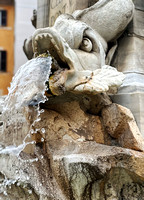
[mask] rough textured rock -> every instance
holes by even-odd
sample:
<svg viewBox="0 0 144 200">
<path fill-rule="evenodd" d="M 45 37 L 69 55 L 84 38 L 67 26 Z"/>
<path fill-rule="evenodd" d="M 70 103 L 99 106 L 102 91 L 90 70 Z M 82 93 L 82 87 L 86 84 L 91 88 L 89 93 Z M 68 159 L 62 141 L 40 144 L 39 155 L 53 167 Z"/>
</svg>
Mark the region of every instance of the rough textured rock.
<svg viewBox="0 0 144 200">
<path fill-rule="evenodd" d="M 23 144 L 23 138 L 24 138 L 31 132 L 37 143 L 41 143 L 41 137 L 46 141 L 56 140 L 61 139 L 67 139 L 71 141 L 76 140 L 80 140 L 84 141 L 89 140 L 94 140 L 99 143 L 106 144 L 111 144 L 110 137 L 104 130 L 104 128 L 101 122 L 101 118 L 100 114 L 102 107 L 111 104 L 111 102 L 107 95 L 102 95 L 104 94 L 93 96 L 85 95 L 75 96 L 72 94 L 67 94 L 60 97 L 51 97 L 48 102 L 44 105 L 40 105 L 43 107 L 44 106 L 44 112 L 40 114 L 39 118 L 41 120 L 33 124 L 33 123 L 37 118 L 37 109 L 31 107 L 27 107 L 16 110 L 11 112 L 9 111 L 4 113 L 3 117 L 4 125 L 4 133 L 0 137 L 3 142 L 7 145 L 11 145 L 12 141 L 17 145 Z M 73 97 L 73 101 L 69 100 Z M 43 134 L 43 129 L 46 133 Z M 27 142 L 29 139 L 27 136 Z M 29 148 L 32 146 L 30 144 Z M 30 148 L 29 152 L 32 150 Z"/>
<path fill-rule="evenodd" d="M 117 105 L 111 103 L 110 99 L 104 95 L 99 95 L 95 96 L 95 102 L 93 96 L 86 95 L 85 97 L 82 95 L 76 98 L 73 94 L 74 101 L 71 100 L 71 94 L 60 97 L 52 97 L 45 104 L 41 104 L 41 113 L 38 120 L 33 123 L 37 118 L 37 110 L 33 107 L 27 107 L 15 111 L 15 113 L 8 113 L 3 119 L 6 125 L 3 133 L 1 137 L 0 162 L 1 181 L 0 188 L 0 197 L 3 199 L 9 199 L 13 200 L 19 197 L 22 199 L 59 200 L 91 200 L 97 200 L 132 199 L 143 198 L 144 194 L 144 175 L 143 171 L 144 163 L 144 154 L 136 151 L 119 147 L 121 143 L 117 139 L 110 136 L 103 125 L 102 120 L 105 111 L 105 117 L 108 113 L 110 119 L 110 111 L 114 106 L 113 114 L 114 118 L 119 117 L 115 125 L 115 129 L 112 129 L 114 133 L 123 116 L 127 117 L 126 123 L 134 119 L 127 109 L 120 106 L 118 110 Z M 32 140 L 36 142 L 32 144 L 28 143 Z M 29 133 L 31 133 L 31 138 L 28 137 Z M 25 141 L 26 145 L 21 147 Z M 103 109 L 102 116 L 101 114 L 102 107 Z M 17 145 L 13 147 L 10 145 Z M 128 148 L 134 148 L 130 146 Z"/>
<path fill-rule="evenodd" d="M 79 103 L 76 101 L 72 102 L 68 102 L 63 104 L 56 104 L 48 106 L 50 108 L 44 112 L 40 117 L 41 117 L 42 121 L 41 121 L 35 125 L 34 129 L 39 129 L 42 127 L 45 129 L 46 133 L 44 139 L 46 141 L 60 140 L 64 139 L 71 141 L 96 141 L 97 143 L 106 144 L 110 143 L 108 134 L 106 133 L 105 132 L 103 126 L 101 122 L 101 117 L 85 113 L 80 107 Z M 35 140 L 36 140 L 38 144 L 41 140 L 34 133 Z M 48 121 L 46 120 L 49 119 Z"/>
<path fill-rule="evenodd" d="M 143 21 L 144 15 L 144 1 L 142 0 L 136 0 L 132 1 L 134 2 L 136 8 L 134 14 L 133 20 L 129 24 L 127 29 L 123 36 L 118 40 L 118 47 L 113 60 L 112 59 L 111 65 L 114 66 L 120 71 L 124 73 L 126 77 L 123 84 L 120 88 L 118 94 L 117 94 L 113 97 L 113 101 L 126 107 L 130 109 L 132 112 L 137 122 L 139 128 L 143 136 L 144 136 L 144 113 L 143 109 L 144 89 L 144 67 L 143 69 L 144 61 L 144 57 L 143 53 L 144 45 L 144 25 Z"/>
<path fill-rule="evenodd" d="M 111 200 L 124 198 L 127 199 L 135 199 L 139 198 L 142 199 L 144 194 L 143 183 L 143 173 L 142 171 L 143 165 L 140 164 L 142 160 L 143 153 L 139 153 L 116 147 L 110 147 L 101 145 L 91 142 L 78 144 L 80 149 L 78 149 L 75 146 L 74 154 L 63 153 L 68 152 L 66 145 L 63 146 L 63 152 L 61 155 L 56 155 L 60 153 L 59 152 L 57 148 L 53 150 L 56 154 L 54 157 L 54 166 L 57 166 L 57 171 L 55 172 L 62 175 L 58 177 L 64 185 L 69 183 L 69 191 L 65 191 L 65 193 L 72 193 L 72 199 L 86 199 L 101 200 L 107 199 Z M 70 151 L 72 152 L 72 148 Z M 138 188 L 137 190 L 134 188 Z M 70 150 L 70 144 L 69 147 Z"/>
<path fill-rule="evenodd" d="M 26 199 L 28 197 L 37 199 L 56 200 L 70 200 L 68 199 L 83 200 L 106 200 L 104 199 L 113 200 L 124 199 L 128 200 L 133 199 L 143 199 L 144 193 L 144 176 L 143 172 L 144 162 L 144 154 L 134 151 L 117 147 L 112 147 L 98 144 L 95 142 L 71 142 L 67 140 L 60 140 L 47 143 L 45 150 L 40 150 L 40 148 L 36 147 L 34 156 L 21 153 L 20 159 L 19 159 L 13 155 L 4 155 L 0 157 L 0 169 L 5 174 L 6 180 L 9 180 L 9 187 L 4 188 L 7 191 L 8 195 L 6 196 L 2 194 L 1 196 L 6 198 L 11 197 L 10 199 L 14 200 L 19 190 L 22 199 Z M 30 162 L 30 158 L 37 156 L 39 160 L 37 161 Z M 10 192 L 10 185 L 13 189 L 14 199 Z M 11 183 L 12 178 L 17 186 L 14 186 L 12 182 Z M 13 171 L 17 173 L 12 174 L 11 169 L 13 165 Z M 4 190 L 1 186 L 1 191 Z"/>
<path fill-rule="evenodd" d="M 123 147 L 138 150 L 144 150 L 144 139 L 141 134 L 138 128 L 134 118 L 130 110 L 120 105 L 114 104 L 112 104 L 107 107 L 106 107 L 102 110 L 102 114 L 103 124 L 107 132 L 113 137 L 117 139 L 118 139 L 118 143 Z"/>
</svg>

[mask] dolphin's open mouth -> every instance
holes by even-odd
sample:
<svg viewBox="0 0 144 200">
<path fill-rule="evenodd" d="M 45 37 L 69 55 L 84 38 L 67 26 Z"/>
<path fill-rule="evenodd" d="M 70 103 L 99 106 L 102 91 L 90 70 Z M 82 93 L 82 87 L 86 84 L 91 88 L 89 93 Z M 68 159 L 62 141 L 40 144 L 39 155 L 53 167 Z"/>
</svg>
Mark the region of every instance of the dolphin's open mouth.
<svg viewBox="0 0 144 200">
<path fill-rule="evenodd" d="M 102 68 L 105 64 L 105 57 L 107 49 L 107 44 L 105 40 L 99 34 L 86 24 L 75 19 L 71 16 L 67 15 L 63 15 L 58 17 L 53 27 L 44 28 L 36 30 L 32 38 L 33 40 L 33 49 L 35 54 L 41 54 L 49 52 L 52 57 L 56 60 L 58 65 L 58 69 L 52 71 L 52 75 L 49 80 L 49 87 L 52 94 L 56 95 L 60 95 L 68 91 L 76 91 L 80 92 L 83 91 L 96 93 L 102 91 L 108 91 L 110 86 L 112 87 L 118 84 L 115 78 L 111 79 L 110 73 L 112 73 L 114 77 L 119 76 L 119 73 L 111 68 Z M 101 86 L 101 79 L 104 77 L 106 83 Z M 105 71 L 109 73 L 106 78 Z M 120 84 L 122 79 L 120 74 Z"/>
<path fill-rule="evenodd" d="M 42 54 L 48 51 L 52 57 L 54 57 L 57 62 L 61 68 L 66 68 L 72 70 L 77 71 L 90 70 L 88 69 L 94 70 L 99 68 L 105 64 L 101 61 L 105 59 L 105 52 L 107 48 L 107 44 L 103 38 L 96 32 L 92 30 L 89 26 L 82 22 L 76 20 L 71 16 L 67 15 L 63 15 L 58 17 L 55 23 L 54 27 L 43 28 L 36 30 L 32 38 L 33 40 L 33 50 L 35 54 Z"/>
<path fill-rule="evenodd" d="M 60 35 L 55 29 L 51 28 L 45 28 L 36 31 L 33 37 L 33 47 L 35 54 L 42 54 L 48 52 L 49 52 L 52 57 L 56 60 L 58 64 L 61 68 L 74 69 L 79 69 L 79 65 L 80 66 L 78 58 L 75 52 L 71 49 L 67 43 Z"/>
<path fill-rule="evenodd" d="M 92 71 L 101 68 L 101 60 L 100 43 L 98 39 L 100 36 L 94 34 L 92 30 L 85 24 L 72 19 L 71 22 L 73 26 L 74 23 L 74 27 L 71 33 L 67 26 L 67 22 L 71 21 L 66 18 L 65 23 L 63 23 L 63 31 L 56 31 L 60 29 L 58 22 L 56 27 L 52 27 L 44 28 L 36 30 L 32 38 L 33 40 L 33 49 L 34 53 L 38 55 L 49 52 L 49 53 L 54 59 L 58 65 L 56 68 L 54 63 L 54 71 L 52 65 L 52 74 L 55 75 L 50 77 L 49 84 L 50 89 L 53 94 L 60 94 L 61 88 L 63 93 L 65 90 L 74 90 L 75 87 L 80 84 L 84 84 L 90 79 L 92 75 Z M 82 27 L 81 31 L 77 31 L 77 27 Z M 64 35 L 65 28 L 68 33 Z M 70 32 L 70 36 L 67 34 Z"/>
</svg>

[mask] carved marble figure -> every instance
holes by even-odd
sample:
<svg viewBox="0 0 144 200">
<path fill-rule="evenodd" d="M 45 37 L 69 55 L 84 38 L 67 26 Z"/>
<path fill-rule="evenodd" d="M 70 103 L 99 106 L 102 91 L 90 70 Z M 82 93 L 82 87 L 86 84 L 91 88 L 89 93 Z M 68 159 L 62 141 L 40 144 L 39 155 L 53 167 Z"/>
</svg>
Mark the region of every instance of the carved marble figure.
<svg viewBox="0 0 144 200">
<path fill-rule="evenodd" d="M 116 41 L 123 32 L 132 19 L 134 10 L 134 6 L 131 0 L 115 0 L 111 1 L 107 0 L 100 0 L 92 6 L 83 10 L 75 11 L 72 15 L 66 14 L 60 15 L 57 19 L 53 27 L 37 29 L 34 33 L 32 37 L 33 50 L 35 55 L 44 54 L 47 52 L 53 57 L 52 72 L 49 81 L 49 88 L 52 95 L 60 96 L 66 92 L 71 92 L 74 94 L 84 94 L 95 95 L 99 93 L 117 93 L 117 89 L 122 83 L 124 78 L 123 74 L 119 72 L 113 67 L 109 66 L 115 52 L 117 46 Z M 140 150 L 144 151 L 144 141 L 131 113 L 127 111 L 123 107 L 113 105 L 106 109 L 108 111 L 104 112 L 104 104 L 103 107 L 97 109 L 89 112 L 95 113 L 102 112 L 103 125 L 109 134 L 113 137 L 118 139 L 118 143 L 123 147 Z M 108 98 L 106 94 L 104 98 L 100 95 L 100 102 L 103 102 L 102 98 L 106 103 L 111 102 Z M 116 118 L 117 120 L 116 126 L 114 129 L 113 124 Z M 108 121 L 111 112 L 117 115 L 113 115 Z M 127 142 L 127 137 L 129 137 L 129 142 Z M 126 119 L 122 121 L 122 117 Z M 133 133 L 132 129 L 136 130 Z M 99 98 L 97 95 L 95 98 Z M 91 100 L 91 104 L 93 104 Z M 94 106 L 88 105 L 92 107 Z"/>
<path fill-rule="evenodd" d="M 130 0 L 115 0 L 111 1 L 107 0 L 100 0 L 92 6 L 83 10 L 77 10 L 72 15 L 68 14 L 59 15 L 53 27 L 41 28 L 36 30 L 32 37 L 33 52 L 34 56 L 49 54 L 53 59 L 51 73 L 49 80 L 49 91 L 47 91 L 47 96 L 60 96 L 58 99 L 61 99 L 62 94 L 70 92 L 75 95 L 89 95 L 90 101 L 84 104 L 85 110 L 93 114 L 101 113 L 102 123 L 107 133 L 109 133 L 112 137 L 117 139 L 120 146 L 143 151 L 144 149 L 144 141 L 134 119 L 133 115 L 126 108 L 113 104 L 112 103 L 107 94 L 114 94 L 117 92 L 117 88 L 121 85 L 124 79 L 124 75 L 116 70 L 116 68 L 109 66 L 113 58 L 113 56 L 117 47 L 117 40 L 124 31 L 129 23 L 132 19 L 134 11 L 134 3 Z M 94 98 L 90 96 L 94 94 Z M 111 112 L 113 113 L 111 117 Z M 116 121 L 114 126 L 115 119 Z M 50 100 L 48 102 L 49 105 Z"/>
<path fill-rule="evenodd" d="M 131 20 L 133 15 L 134 6 L 131 0 L 115 0 L 111 1 L 101 0 L 89 8 L 79 11 L 74 12 L 73 15 L 64 14 L 58 17 L 53 27 L 50 27 L 36 30 L 32 38 L 33 42 L 33 50 L 35 54 L 40 54 L 44 53 L 48 51 L 54 58 L 57 62 L 57 66 L 59 66 L 50 79 L 50 88 L 52 93 L 56 95 L 62 94 L 66 91 L 77 91 L 90 92 L 94 94 L 100 92 L 111 91 L 120 86 L 124 77 L 113 68 L 106 65 L 110 63 L 112 57 L 115 50 L 115 45 L 111 48 L 107 47 L 109 42 L 115 42 L 116 40 L 125 29 L 128 24 Z M 104 11 L 109 10 L 109 13 Z M 103 83 L 100 81 L 103 80 Z"/>
<path fill-rule="evenodd" d="M 131 0 L 115 0 L 111 1 L 107 0 L 100 0 L 92 6 L 83 10 L 77 10 L 72 15 L 68 14 L 59 15 L 53 27 L 41 28 L 35 31 L 32 37 L 33 51 L 35 56 L 47 53 L 51 55 L 53 59 L 52 68 L 52 73 L 49 80 L 49 93 L 56 96 L 59 96 L 67 92 L 71 92 L 76 95 L 82 94 L 95 95 L 100 94 L 99 96 L 95 96 L 95 100 L 92 100 L 84 107 L 91 107 L 88 112 L 95 114 L 102 113 L 103 125 L 109 134 L 113 137 L 118 139 L 118 143 L 123 147 L 140 150 L 144 151 L 144 141 L 132 115 L 127 111 L 119 106 L 110 106 L 105 113 L 104 111 L 104 107 L 112 104 L 107 94 L 114 94 L 117 92 L 117 88 L 121 85 L 124 79 L 124 75 L 113 67 L 109 66 L 117 47 L 116 41 L 124 31 L 127 26 L 132 19 L 134 11 L 134 6 Z M 107 118 L 109 114 L 110 116 L 111 111 L 116 114 L 111 117 L 109 122 Z M 117 119 L 116 128 L 113 128 L 113 123 L 115 120 L 113 116 Z M 96 110 L 93 105 L 93 101 L 98 105 Z M 122 116 L 126 118 L 122 124 Z M 132 139 L 127 142 L 127 136 Z M 104 93 L 104 97 L 100 95 Z M 98 106 L 102 103 L 103 106 Z M 136 130 L 133 133 L 132 129 Z M 93 112 L 91 108 L 94 108 Z M 136 142 L 132 142 L 133 139 Z"/>
</svg>

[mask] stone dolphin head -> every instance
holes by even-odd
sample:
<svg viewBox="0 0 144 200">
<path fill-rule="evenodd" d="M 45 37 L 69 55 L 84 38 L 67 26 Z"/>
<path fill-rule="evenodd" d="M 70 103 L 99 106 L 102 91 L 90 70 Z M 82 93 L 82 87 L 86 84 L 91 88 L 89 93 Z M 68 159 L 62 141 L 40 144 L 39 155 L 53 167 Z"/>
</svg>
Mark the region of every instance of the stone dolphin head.
<svg viewBox="0 0 144 200">
<path fill-rule="evenodd" d="M 34 52 L 39 54 L 44 53 L 48 50 L 52 56 L 56 59 L 59 64 L 64 66 L 68 65 L 67 67 L 71 69 L 77 69 L 78 71 L 82 70 L 91 69 L 95 69 L 100 68 L 101 64 L 101 57 L 103 57 L 107 48 L 107 44 L 105 40 L 96 32 L 92 29 L 87 24 L 77 20 L 75 20 L 73 16 L 66 14 L 59 17 L 58 17 L 53 27 L 44 28 L 36 30 L 33 36 L 33 44 Z"/>
<path fill-rule="evenodd" d="M 98 2 L 89 8 L 85 9 L 81 11 L 77 11 L 72 15 L 65 14 L 58 17 L 53 27 L 44 28 L 36 30 L 32 37 L 33 43 L 33 49 L 36 54 L 40 54 L 44 53 L 48 51 L 55 59 L 62 70 L 59 70 L 59 72 L 55 72 L 53 78 L 50 79 L 50 84 L 52 92 L 57 95 L 65 91 L 74 90 L 77 88 L 80 88 L 77 90 L 88 90 L 92 91 L 96 90 L 94 83 L 92 87 L 89 84 L 86 88 L 84 85 L 88 83 L 96 73 L 92 73 L 96 70 L 101 69 L 101 67 L 105 65 L 105 58 L 107 53 L 108 47 L 108 42 L 115 41 L 124 30 L 132 18 L 134 6 L 131 0 L 99 0 Z M 104 89 L 104 91 L 109 90 L 109 86 Z M 113 85 L 119 85 L 114 81 Z M 113 72 L 113 70 L 108 67 Z"/>
</svg>

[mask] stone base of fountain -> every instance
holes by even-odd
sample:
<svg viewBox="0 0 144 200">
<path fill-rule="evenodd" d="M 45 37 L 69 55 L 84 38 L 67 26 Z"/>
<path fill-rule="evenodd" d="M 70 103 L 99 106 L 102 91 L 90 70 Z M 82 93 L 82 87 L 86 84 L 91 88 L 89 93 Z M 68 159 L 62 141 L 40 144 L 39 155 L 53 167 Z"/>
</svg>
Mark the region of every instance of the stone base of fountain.
<svg viewBox="0 0 144 200">
<path fill-rule="evenodd" d="M 110 200 L 119 199 L 128 199 L 137 198 L 143 199 L 144 193 L 144 175 L 143 171 L 144 163 L 144 153 L 121 147 L 118 139 L 109 134 L 104 125 L 104 120 L 101 113 L 105 112 L 105 117 L 107 111 L 113 105 L 108 97 L 103 99 L 100 94 L 95 99 L 92 99 L 93 105 L 88 103 L 94 96 L 74 96 L 72 101 L 70 93 L 60 97 L 52 97 L 44 104 L 40 105 L 42 111 L 37 122 L 32 126 L 33 122 L 37 117 L 34 107 L 26 107 L 22 110 L 17 110 L 17 114 L 20 128 L 15 131 L 14 124 L 7 127 L 1 136 L 1 144 L 3 148 L 1 151 L 0 162 L 1 183 L 0 196 L 3 199 L 17 199 L 15 198 L 28 199 L 63 200 L 74 199 L 78 200 L 83 199 L 102 200 L 106 199 Z M 18 155 L 17 148 L 13 149 L 11 145 L 15 145 L 20 147 L 26 137 L 25 142 L 35 141 L 35 143 L 26 145 L 23 151 Z M 127 144 L 129 143 L 128 139 L 135 144 L 134 138 L 133 139 L 127 137 Z M 29 131 L 32 133 L 30 138 L 26 136 Z M 9 113 L 9 120 L 15 116 Z M 142 145 L 142 140 L 137 141 Z M 9 150 L 3 146 L 9 146 Z M 113 116 L 116 112 L 111 113 Z"/>
</svg>

